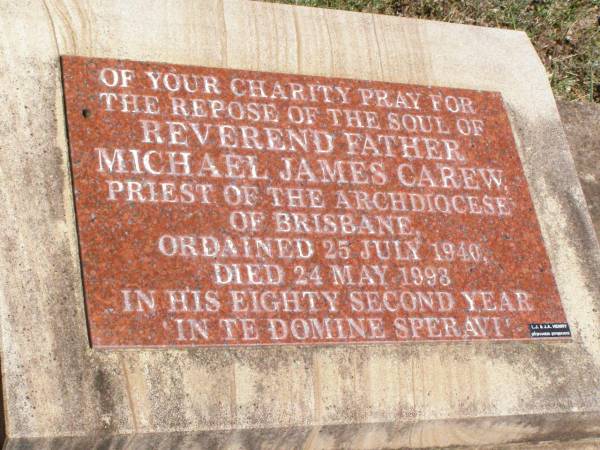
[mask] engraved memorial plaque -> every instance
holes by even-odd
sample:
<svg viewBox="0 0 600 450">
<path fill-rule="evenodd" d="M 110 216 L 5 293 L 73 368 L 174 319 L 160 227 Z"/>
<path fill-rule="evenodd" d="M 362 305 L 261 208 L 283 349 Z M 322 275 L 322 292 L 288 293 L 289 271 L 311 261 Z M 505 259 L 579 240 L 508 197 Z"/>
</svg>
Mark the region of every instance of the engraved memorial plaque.
<svg viewBox="0 0 600 450">
<path fill-rule="evenodd" d="M 570 335 L 502 97 L 499 93 L 371 81 L 63 56 L 62 65 L 75 204 L 86 306 L 92 346 L 101 347 L 374 343 L 563 338 Z"/>
</svg>

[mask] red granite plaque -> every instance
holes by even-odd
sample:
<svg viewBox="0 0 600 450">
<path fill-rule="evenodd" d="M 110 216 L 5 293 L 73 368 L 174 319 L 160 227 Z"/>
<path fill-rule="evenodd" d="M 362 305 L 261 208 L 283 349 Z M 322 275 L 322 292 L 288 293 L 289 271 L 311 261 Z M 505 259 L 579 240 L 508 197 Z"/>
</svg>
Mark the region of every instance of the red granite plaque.
<svg viewBox="0 0 600 450">
<path fill-rule="evenodd" d="M 92 346 L 105 347 L 374 343 L 558 338 L 570 335 L 502 98 L 499 93 L 357 80 L 64 56 L 62 63 L 76 213 L 86 306 Z"/>
</svg>

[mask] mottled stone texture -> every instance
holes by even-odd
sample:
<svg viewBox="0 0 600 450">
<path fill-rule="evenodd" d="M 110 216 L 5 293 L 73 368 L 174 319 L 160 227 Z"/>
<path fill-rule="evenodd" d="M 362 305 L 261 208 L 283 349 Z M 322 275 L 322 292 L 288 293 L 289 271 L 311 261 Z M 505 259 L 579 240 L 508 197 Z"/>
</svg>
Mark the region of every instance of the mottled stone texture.
<svg viewBox="0 0 600 450">
<path fill-rule="evenodd" d="M 389 17 L 237 1 L 147 0 L 118 1 L 28 0 L 0 4 L 0 98 L 2 105 L 0 116 L 0 331 L 7 448 L 108 449 L 251 447 L 357 448 L 507 445 L 544 440 L 563 441 L 600 437 L 600 252 L 545 71 L 525 33 Z M 120 351 L 93 351 L 88 344 L 74 217 L 58 55 L 67 54 L 355 78 L 500 91 L 506 103 L 565 312 L 575 337 L 569 342 L 528 342 L 426 343 L 413 345 Z"/>
<path fill-rule="evenodd" d="M 560 101 L 558 104 L 559 110 L 581 185 L 587 202 L 590 215 L 595 228 L 597 237 L 600 236 L 600 105 L 589 103 L 584 103 Z"/>
<path fill-rule="evenodd" d="M 435 111 L 424 101 L 419 102 L 419 115 L 437 114 L 450 138 L 458 140 L 462 153 L 445 155 L 458 166 L 494 167 L 502 170 L 502 188 L 485 191 L 490 195 L 501 195 L 499 205 L 483 216 L 481 207 L 468 213 L 467 200 L 455 214 L 425 214 L 408 209 L 399 213 L 410 221 L 404 230 L 386 230 L 381 239 L 410 239 L 416 229 L 419 235 L 418 265 L 432 267 L 438 264 L 430 242 L 476 240 L 491 252 L 476 264 L 452 264 L 451 279 L 435 288 L 452 293 L 452 319 L 463 324 L 470 314 L 467 302 L 460 303 L 460 291 L 470 291 L 478 281 L 481 289 L 524 289 L 541 308 L 523 307 L 507 314 L 494 305 L 486 320 L 510 319 L 510 325 L 499 325 L 497 332 L 456 334 L 451 332 L 416 333 L 408 341 L 457 341 L 489 339 L 507 340 L 532 339 L 529 324 L 551 323 L 563 325 L 566 321 L 544 244 L 502 98 L 498 93 L 353 80 L 209 68 L 78 57 L 62 57 L 62 68 L 80 252 L 90 339 L 94 348 L 270 345 L 305 344 L 399 343 L 408 339 L 393 332 L 397 312 L 374 305 L 374 316 L 382 328 L 361 336 L 336 333 L 318 335 L 309 333 L 296 340 L 289 332 L 275 339 L 262 313 L 233 308 L 227 293 L 242 286 L 215 282 L 212 263 L 271 263 L 287 273 L 280 285 L 258 275 L 251 286 L 246 278 L 244 288 L 273 295 L 276 288 L 289 292 L 301 289 L 294 281 L 294 268 L 304 261 L 293 256 L 263 258 L 250 251 L 241 257 L 169 258 L 157 251 L 155 242 L 162 233 L 218 236 L 219 240 L 237 234 L 229 225 L 231 213 L 240 208 L 211 197 L 208 204 L 191 203 L 174 202 L 151 205 L 124 201 L 124 195 L 107 202 L 106 184 L 116 174 L 98 173 L 98 147 L 138 148 L 139 114 L 107 112 L 89 101 L 97 95 L 99 74 L 103 67 L 123 67 L 141 76 L 149 70 L 175 70 L 179 73 L 208 74 L 219 78 L 222 89 L 237 77 L 265 80 L 267 84 L 292 82 L 325 85 L 330 83 L 347 90 L 344 109 L 362 109 L 359 89 L 417 92 L 421 99 L 435 93 L 469 99 L 486 127 L 481 136 L 466 137 L 445 125 L 454 123 L 450 110 Z M 275 312 L 276 320 L 312 318 L 323 322 L 334 317 L 364 317 L 364 313 L 351 308 L 350 292 L 356 290 L 355 281 L 342 287 L 325 271 L 330 263 L 342 263 L 358 272 L 360 264 L 385 264 L 386 272 L 400 264 L 361 254 L 361 241 L 374 236 L 361 232 L 334 235 L 347 243 L 350 258 L 333 260 L 321 251 L 325 242 L 317 226 L 307 233 L 296 230 L 296 236 L 309 238 L 313 252 L 309 264 L 321 268 L 319 289 L 310 284 L 305 290 L 334 290 L 336 299 L 332 309 L 320 298 L 313 299 L 313 311 L 300 299 L 298 312 Z M 317 163 L 323 155 L 311 150 L 301 154 L 263 149 L 255 152 L 257 177 L 248 176 L 245 182 L 256 188 L 258 200 L 252 211 L 262 214 L 264 223 L 250 232 L 253 238 L 287 237 L 271 218 L 274 213 L 293 212 L 295 207 L 273 205 L 266 194 L 269 187 L 317 187 L 322 199 L 321 209 L 309 210 L 328 213 L 345 212 L 335 208 L 335 197 L 342 184 L 283 181 L 277 174 L 285 170 L 281 160 L 290 158 Z M 218 311 L 178 311 L 175 317 L 207 320 L 207 338 L 190 340 L 172 324 L 173 306 L 158 294 L 151 312 L 138 314 L 122 310 L 121 289 L 133 286 L 159 291 L 181 286 L 195 286 L 218 293 Z M 319 112 L 319 129 L 330 134 L 334 150 L 328 159 L 345 157 L 343 133 L 328 120 L 324 109 L 331 106 L 322 101 L 309 103 Z M 406 163 L 398 144 L 396 156 L 388 159 L 386 182 L 354 185 L 366 194 L 392 193 L 402 185 L 390 181 L 391 165 Z M 257 330 L 252 339 L 244 339 L 242 334 L 227 335 L 218 323 L 222 318 L 252 321 Z M 214 163 L 220 165 L 219 155 L 230 150 L 215 142 L 191 152 L 190 172 L 198 173 L 200 153 L 214 158 Z M 275 102 L 278 129 L 293 129 L 295 124 L 286 117 L 283 105 L 294 105 L 294 101 Z M 220 174 L 216 177 L 197 177 L 217 191 L 236 181 Z M 385 290 L 408 289 L 402 282 L 394 282 L 391 273 L 385 273 Z M 131 87 L 152 96 L 152 88 L 139 78 Z M 164 105 L 160 115 L 152 115 L 152 119 L 173 120 Z M 444 313 L 438 310 L 423 313 L 440 322 Z M 155 98 L 163 105 L 170 104 L 168 91 Z M 228 101 L 236 100 L 232 92 L 222 92 L 219 98 Z M 430 169 L 442 164 L 440 152 Z M 352 158 L 357 162 L 369 161 L 369 156 Z M 87 118 L 81 112 L 92 107 Z M 213 124 L 227 122 L 222 117 Z M 386 128 L 381 118 L 377 126 Z M 251 120 L 241 123 L 252 127 Z M 126 174 L 128 181 L 136 175 Z"/>
</svg>

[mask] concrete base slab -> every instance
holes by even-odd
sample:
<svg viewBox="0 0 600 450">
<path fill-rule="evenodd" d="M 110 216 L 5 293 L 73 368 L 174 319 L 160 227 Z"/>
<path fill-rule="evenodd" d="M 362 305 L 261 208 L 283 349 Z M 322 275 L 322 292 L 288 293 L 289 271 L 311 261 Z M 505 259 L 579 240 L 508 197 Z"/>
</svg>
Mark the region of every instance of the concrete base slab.
<svg viewBox="0 0 600 450">
<path fill-rule="evenodd" d="M 0 7 L 0 92 L 3 106 L 0 115 L 0 342 L 7 441 L 6 448 L 101 448 L 105 449 L 235 447 L 359 448 L 505 445 L 541 441 L 572 441 L 600 437 L 600 252 L 546 73 L 525 33 L 400 18 L 230 0 L 143 0 L 121 1 L 30 0 L 3 3 Z M 500 91 L 509 111 L 518 147 L 573 339 L 566 342 L 491 342 L 315 347 L 100 351 L 89 347 L 81 283 L 58 55 L 78 55 L 342 77 Z"/>
</svg>

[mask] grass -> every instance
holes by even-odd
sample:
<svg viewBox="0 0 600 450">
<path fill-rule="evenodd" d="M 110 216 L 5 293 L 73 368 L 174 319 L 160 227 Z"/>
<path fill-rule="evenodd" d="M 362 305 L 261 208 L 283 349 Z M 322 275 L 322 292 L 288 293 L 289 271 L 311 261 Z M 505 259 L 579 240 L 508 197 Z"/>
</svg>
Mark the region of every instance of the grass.
<svg viewBox="0 0 600 450">
<path fill-rule="evenodd" d="M 521 30 L 527 32 L 548 71 L 553 91 L 558 98 L 581 101 L 600 102 L 600 0 L 419 0 L 270 0 L 282 3 L 385 14 Z"/>
</svg>

